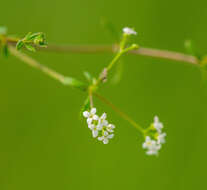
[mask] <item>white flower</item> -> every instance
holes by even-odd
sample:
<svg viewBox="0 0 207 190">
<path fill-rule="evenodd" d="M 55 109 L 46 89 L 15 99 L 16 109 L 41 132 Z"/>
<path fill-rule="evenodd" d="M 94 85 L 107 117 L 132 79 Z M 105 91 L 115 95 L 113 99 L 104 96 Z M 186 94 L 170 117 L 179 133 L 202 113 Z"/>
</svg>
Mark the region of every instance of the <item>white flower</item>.
<svg viewBox="0 0 207 190">
<path fill-rule="evenodd" d="M 162 145 L 155 145 L 157 146 L 153 146 L 149 149 L 148 150 L 146 153 L 148 155 L 158 155 L 158 151 L 160 150 L 161 146 Z"/>
<path fill-rule="evenodd" d="M 98 120 L 99 118 L 96 114 L 96 108 L 92 108 L 90 112 L 86 111 L 83 112 L 83 116 L 87 118 L 87 122 L 88 124 L 92 124 L 93 120 Z"/>
<path fill-rule="evenodd" d="M 156 145 L 156 141 L 155 140 L 151 140 L 151 139 L 148 135 L 145 139 L 145 143 L 144 141 L 143 146 L 144 149 L 149 148 L 150 148 L 155 145 Z"/>
<path fill-rule="evenodd" d="M 154 119 L 154 123 L 153 124 L 154 128 L 159 132 L 157 133 L 161 133 L 161 131 L 163 127 L 163 125 L 159 120 L 158 116 L 155 116 Z"/>
<path fill-rule="evenodd" d="M 161 146 L 160 144 L 156 144 L 158 143 L 154 140 L 153 140 L 148 136 L 147 136 L 144 143 L 143 144 L 143 148 L 146 149 L 147 149 L 147 150 L 146 154 L 149 155 L 157 155 L 159 150 L 160 150 Z"/>
<path fill-rule="evenodd" d="M 95 139 L 97 137 L 99 132 L 99 131 L 102 129 L 98 127 L 98 125 L 91 124 L 87 126 L 90 128 L 92 132 L 92 135 Z"/>
<path fill-rule="evenodd" d="M 112 124 L 109 124 L 106 126 L 106 130 L 111 133 L 115 132 L 114 131 L 113 129 L 116 127 Z"/>
<path fill-rule="evenodd" d="M 132 29 L 133 28 L 126 27 L 124 29 L 123 27 L 123 32 L 128 35 L 137 35 L 137 32 Z"/>
<path fill-rule="evenodd" d="M 99 128 L 101 128 L 102 130 L 103 127 L 108 125 L 108 121 L 106 119 L 107 116 L 106 113 L 101 114 L 103 115 L 98 119 L 98 124 Z"/>
<path fill-rule="evenodd" d="M 160 144 L 164 144 L 165 142 L 165 138 L 167 134 L 166 133 L 162 133 L 158 135 L 157 139 L 157 143 Z"/>
<path fill-rule="evenodd" d="M 96 116 L 96 108 L 93 108 L 89 111 L 84 111 L 83 114 L 84 117 L 88 119 L 87 120 L 88 128 L 92 131 L 92 135 L 93 137 L 98 139 L 98 140 L 103 142 L 104 144 L 108 144 L 110 138 L 111 140 L 114 136 L 115 135 L 111 133 L 115 132 L 112 130 L 116 127 L 113 125 L 108 123 L 108 121 L 106 119 L 107 116 L 106 113 L 103 113 L 100 118 L 97 114 Z"/>
<path fill-rule="evenodd" d="M 104 131 L 103 136 L 99 137 L 98 138 L 99 141 L 103 141 L 104 144 L 108 144 L 110 138 L 111 140 L 114 136 L 114 134 L 109 134 L 108 132 Z"/>
</svg>

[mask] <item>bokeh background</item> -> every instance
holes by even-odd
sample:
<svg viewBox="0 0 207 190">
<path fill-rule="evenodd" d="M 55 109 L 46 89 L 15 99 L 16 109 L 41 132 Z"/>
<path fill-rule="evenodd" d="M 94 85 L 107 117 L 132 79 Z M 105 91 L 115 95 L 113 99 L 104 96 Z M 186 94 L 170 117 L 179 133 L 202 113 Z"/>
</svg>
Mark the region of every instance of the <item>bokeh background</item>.
<svg viewBox="0 0 207 190">
<path fill-rule="evenodd" d="M 0 57 L 0 190 L 53 190 L 80 189 L 101 190 L 128 189 L 132 190 L 143 189 L 166 190 L 177 189 L 203 189 L 206 185 L 206 168 L 207 98 L 207 85 L 202 80 L 200 68 L 189 64 L 129 55 L 122 59 L 124 65 L 122 80 L 116 85 L 109 84 L 99 91 L 128 114 L 141 125 L 147 127 L 152 121 L 155 114 L 159 116 L 165 127 L 167 134 L 167 141 L 160 153 L 159 157 L 147 157 L 141 147 L 143 139 L 139 132 L 121 118 L 109 108 L 96 100 L 96 106 L 100 113 L 106 110 L 109 120 L 117 126 L 115 138 L 107 145 L 103 145 L 93 139 L 84 121 L 79 119 L 79 112 L 86 95 L 74 89 L 63 86 L 56 81 L 33 69 L 13 57 L 6 58 Z M 133 40 L 141 45 L 184 52 L 184 41 L 191 38 L 202 53 L 206 53 L 207 35 L 207 2 L 203 0 L 192 1 L 184 0 L 142 0 L 106 0 L 102 1 L 94 0 L 61 0 L 57 1 L 45 0 L 11 0 L 5 1 L 1 0 L 0 24 L 8 27 L 10 34 L 16 34 L 23 36 L 30 31 L 34 32 L 41 31 L 46 33 L 48 42 L 63 44 L 110 44 L 115 41 L 101 26 L 101 19 L 105 18 L 114 24 L 115 28 L 119 31 L 126 26 L 134 27 L 140 34 Z M 64 74 L 84 80 L 83 71 L 89 71 L 95 75 L 112 59 L 113 55 L 97 55 L 63 54 L 39 52 L 29 54 L 42 63 Z"/>
</svg>

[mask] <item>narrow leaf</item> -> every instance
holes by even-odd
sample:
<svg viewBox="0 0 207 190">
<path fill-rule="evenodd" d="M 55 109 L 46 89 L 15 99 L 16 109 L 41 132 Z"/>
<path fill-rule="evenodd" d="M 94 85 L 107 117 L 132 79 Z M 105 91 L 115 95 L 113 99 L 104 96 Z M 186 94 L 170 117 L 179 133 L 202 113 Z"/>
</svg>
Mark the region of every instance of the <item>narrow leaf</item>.
<svg viewBox="0 0 207 190">
<path fill-rule="evenodd" d="M 19 50 L 24 46 L 24 42 L 21 40 L 19 40 L 16 45 L 16 49 Z"/>
<path fill-rule="evenodd" d="M 87 86 L 86 84 L 74 78 L 70 77 L 65 77 L 64 81 L 63 82 L 64 85 L 68 85 L 79 89 L 82 90 L 86 90 Z"/>
<path fill-rule="evenodd" d="M 90 109 L 90 99 L 88 96 L 84 102 L 83 106 L 81 108 L 80 113 L 80 117 L 82 117 L 84 111 L 86 111 Z"/>
<path fill-rule="evenodd" d="M 7 31 L 7 27 L 4 26 L 0 26 L 0 35 L 6 35 Z"/>
<path fill-rule="evenodd" d="M 83 73 L 86 79 L 90 82 L 94 81 L 93 80 L 93 77 L 92 76 L 89 72 L 85 71 Z"/>
<path fill-rule="evenodd" d="M 33 46 L 29 44 L 25 44 L 26 49 L 28 49 L 30 51 L 35 52 L 36 51 L 34 47 Z"/>
</svg>

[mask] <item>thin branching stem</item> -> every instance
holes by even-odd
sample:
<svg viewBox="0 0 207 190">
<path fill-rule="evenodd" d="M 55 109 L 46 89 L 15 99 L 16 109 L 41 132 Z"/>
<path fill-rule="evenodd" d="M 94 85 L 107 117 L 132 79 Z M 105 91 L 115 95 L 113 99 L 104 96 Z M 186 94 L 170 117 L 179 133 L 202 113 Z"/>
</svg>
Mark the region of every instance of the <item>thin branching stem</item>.
<svg viewBox="0 0 207 190">
<path fill-rule="evenodd" d="M 44 48 L 38 47 L 39 50 L 48 52 L 65 53 L 90 54 L 105 53 L 117 53 L 120 49 L 119 45 L 116 44 L 110 45 L 66 45 L 48 44 L 47 48 Z M 179 52 L 173 51 L 156 49 L 152 48 L 142 47 L 142 46 L 137 50 L 132 50 L 128 52 L 128 54 L 145 56 L 148 57 L 164 59 L 176 61 L 180 62 L 184 62 L 197 65 L 199 61 L 196 56 L 194 56 L 187 54 Z M 19 39 L 17 38 L 9 38 L 8 36 L 7 41 L 9 44 L 16 45 Z"/>
<path fill-rule="evenodd" d="M 49 76 L 57 80 L 63 84 L 64 84 L 65 78 L 66 77 L 59 73 L 41 64 L 27 55 L 21 52 L 16 50 L 14 47 L 10 46 L 9 47 L 10 53 L 28 65 L 34 68 L 38 69 Z M 127 121 L 133 126 L 141 132 L 144 133 L 144 129 L 133 120 L 126 114 L 119 109 L 108 100 L 102 96 L 96 93 L 93 93 L 96 97 L 109 106 L 123 118 Z M 91 100 L 89 101 L 92 102 L 92 106 L 91 104 L 92 108 L 93 106 L 92 94 L 90 92 L 89 95 Z"/>
<path fill-rule="evenodd" d="M 41 64 L 40 63 L 29 56 L 21 52 L 16 50 L 17 49 L 11 46 L 9 46 L 9 50 L 11 54 L 19 59 L 28 65 L 39 70 L 40 70 L 51 77 L 61 82 L 62 83 L 64 83 L 65 78 L 66 77 L 59 73 L 58 73 L 55 71 Z"/>
<path fill-rule="evenodd" d="M 140 132 L 144 134 L 145 132 L 145 130 L 138 124 L 125 113 L 118 108 L 108 100 L 104 97 L 97 93 L 94 93 L 95 96 L 104 103 L 110 107 L 116 112 L 124 119 L 129 122 L 132 126 L 139 130 Z"/>
<path fill-rule="evenodd" d="M 64 53 L 68 53 L 87 54 L 106 53 L 116 53 L 119 49 L 120 48 L 116 45 L 55 45 L 49 44 L 47 48 L 39 48 L 40 50 L 48 52 Z M 197 58 L 194 56 L 178 52 L 149 48 L 143 47 L 141 47 L 137 50 L 132 50 L 128 52 L 128 54 L 144 56 L 148 57 L 157 58 L 163 59 L 176 61 L 180 62 L 184 62 L 197 65 L 199 63 Z"/>
</svg>

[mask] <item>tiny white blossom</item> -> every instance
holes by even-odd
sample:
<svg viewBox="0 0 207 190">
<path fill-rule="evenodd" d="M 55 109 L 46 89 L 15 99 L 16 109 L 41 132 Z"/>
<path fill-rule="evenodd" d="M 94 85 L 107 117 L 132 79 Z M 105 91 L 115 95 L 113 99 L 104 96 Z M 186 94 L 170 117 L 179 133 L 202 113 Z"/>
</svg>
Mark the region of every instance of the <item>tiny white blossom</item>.
<svg viewBox="0 0 207 190">
<path fill-rule="evenodd" d="M 101 130 L 98 126 L 98 125 L 91 124 L 87 126 L 91 129 L 92 133 L 92 135 L 95 139 L 97 137 L 100 130 Z"/>
<path fill-rule="evenodd" d="M 148 150 L 146 153 L 148 155 L 158 155 L 158 151 L 160 150 L 161 146 L 162 145 L 155 145 L 153 146 L 149 149 Z"/>
<path fill-rule="evenodd" d="M 112 124 L 108 124 L 106 127 L 106 130 L 109 132 L 113 133 L 115 131 L 113 129 L 116 127 Z"/>
<path fill-rule="evenodd" d="M 103 141 L 104 144 L 108 144 L 110 138 L 111 140 L 114 136 L 114 134 L 110 134 L 107 132 L 105 130 L 103 136 L 99 137 L 98 138 L 99 141 Z"/>
<path fill-rule="evenodd" d="M 149 155 L 157 155 L 159 150 L 160 150 L 161 146 L 160 144 L 156 144 L 158 143 L 154 140 L 153 140 L 148 136 L 147 136 L 144 143 L 143 144 L 143 148 L 146 149 L 147 149 L 147 150 L 146 154 Z"/>
<path fill-rule="evenodd" d="M 103 113 L 101 117 L 99 117 L 98 122 L 99 129 L 100 127 L 102 130 L 103 126 L 107 126 L 108 125 L 108 121 L 106 119 L 107 116 L 106 113 Z"/>
<path fill-rule="evenodd" d="M 160 144 L 164 144 L 165 142 L 165 138 L 167 134 L 166 133 L 162 133 L 158 135 L 157 139 L 157 143 Z"/>
<path fill-rule="evenodd" d="M 94 120 L 98 120 L 99 118 L 96 114 L 96 108 L 92 108 L 90 112 L 86 111 L 83 112 L 83 116 L 87 118 L 87 122 L 88 124 L 92 124 L 93 119 Z"/>
<path fill-rule="evenodd" d="M 92 134 L 93 138 L 97 138 L 98 140 L 103 142 L 104 144 L 108 144 L 110 138 L 111 140 L 114 137 L 113 130 L 116 127 L 113 125 L 108 123 L 108 121 L 106 119 L 107 116 L 106 113 L 103 113 L 100 118 L 97 114 L 96 116 L 96 108 L 93 108 L 89 111 L 84 111 L 83 114 L 84 117 L 88 119 L 87 120 L 88 127 L 92 132 Z"/>
<path fill-rule="evenodd" d="M 125 27 L 124 29 L 123 27 L 123 32 L 128 35 L 137 35 L 137 32 L 131 28 L 127 27 Z"/>
<path fill-rule="evenodd" d="M 154 124 L 153 122 L 154 128 L 159 132 L 157 133 L 161 133 L 161 131 L 163 127 L 163 125 L 159 120 L 158 116 L 155 116 L 154 119 Z"/>
<path fill-rule="evenodd" d="M 143 146 L 144 149 L 149 148 L 150 148 L 155 145 L 156 145 L 156 141 L 155 140 L 151 140 L 151 139 L 148 135 L 145 139 L 145 143 L 144 141 Z"/>
</svg>

